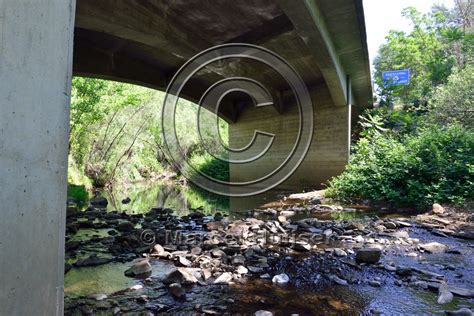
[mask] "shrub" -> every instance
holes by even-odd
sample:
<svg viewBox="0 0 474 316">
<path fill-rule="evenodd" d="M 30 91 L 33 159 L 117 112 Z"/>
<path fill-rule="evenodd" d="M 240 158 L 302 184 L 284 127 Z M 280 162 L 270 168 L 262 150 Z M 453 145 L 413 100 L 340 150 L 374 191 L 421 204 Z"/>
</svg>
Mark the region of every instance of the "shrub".
<svg viewBox="0 0 474 316">
<path fill-rule="evenodd" d="M 454 124 L 446 127 L 431 125 L 419 128 L 417 132 L 402 138 L 397 137 L 391 133 L 374 133 L 360 140 L 355 147 L 355 151 L 345 171 L 339 176 L 331 180 L 327 195 L 348 201 L 363 199 L 388 202 L 397 205 L 423 207 L 435 202 L 461 203 L 466 199 L 472 199 L 474 195 L 474 130 L 463 129 L 460 125 Z"/>
<path fill-rule="evenodd" d="M 190 163 L 198 170 L 205 175 L 211 178 L 224 181 L 229 181 L 230 176 L 229 173 L 229 164 L 226 162 L 216 158 L 207 153 L 202 155 L 196 155 L 192 156 Z"/>
<path fill-rule="evenodd" d="M 436 122 L 443 124 L 457 122 L 471 128 L 474 127 L 474 66 L 470 65 L 466 65 L 464 69 L 455 71 L 448 79 L 447 83 L 438 87 L 436 89 L 430 102 L 430 115 L 434 120 Z"/>
</svg>

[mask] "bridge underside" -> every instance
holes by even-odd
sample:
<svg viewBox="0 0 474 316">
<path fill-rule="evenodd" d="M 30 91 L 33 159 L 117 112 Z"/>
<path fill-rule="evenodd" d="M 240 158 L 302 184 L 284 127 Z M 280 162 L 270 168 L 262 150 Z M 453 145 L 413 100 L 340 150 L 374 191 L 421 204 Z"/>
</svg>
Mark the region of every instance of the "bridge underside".
<svg viewBox="0 0 474 316">
<path fill-rule="evenodd" d="M 0 272 L 2 279 L 0 290 L 0 314 L 42 314 L 47 315 L 62 314 L 69 98 L 72 74 L 129 82 L 164 90 L 177 70 L 192 56 L 214 45 L 229 43 L 248 43 L 262 46 L 282 56 L 299 73 L 311 96 L 314 120 L 313 139 L 306 158 L 291 178 L 282 184 L 282 188 L 318 187 L 330 177 L 341 172 L 348 158 L 351 118 L 371 100 L 371 89 L 361 0 L 242 0 L 220 1 L 184 0 L 134 0 L 19 0 L 0 2 L 0 83 L 0 103 L 3 111 L 0 117 L 0 198 L 2 205 L 0 227 Z M 196 102 L 213 83 L 230 76 L 248 77 L 262 83 L 272 96 L 274 105 L 255 109 L 244 94 L 234 93 L 224 99 L 218 113 L 230 123 L 230 145 L 238 147 L 248 143 L 255 129 L 277 134 L 272 148 L 267 156 L 248 166 L 231 167 L 231 179 L 237 181 L 260 176 L 279 163 L 296 136 L 298 121 L 298 108 L 286 96 L 291 92 L 285 78 L 264 65 L 238 58 L 214 63 L 197 73 L 184 88 L 180 96 Z"/>
<path fill-rule="evenodd" d="M 305 161 L 293 176 L 279 187 L 287 189 L 318 188 L 331 177 L 341 172 L 347 162 L 349 151 L 351 104 L 353 116 L 369 103 L 371 90 L 361 1 L 336 0 L 328 1 L 257 0 L 250 5 L 247 0 L 225 1 L 171 1 L 159 0 L 138 2 L 121 0 L 81 0 L 77 2 L 75 28 L 73 69 L 75 74 L 135 83 L 164 91 L 174 75 L 185 62 L 207 48 L 226 43 L 248 43 L 264 47 L 278 54 L 292 66 L 301 77 L 312 97 L 314 113 L 314 139 Z M 295 138 L 294 132 L 299 120 L 295 103 L 282 97 L 292 93 L 286 79 L 265 64 L 240 58 L 231 58 L 212 63 L 194 75 L 183 88 L 180 96 L 196 102 L 211 85 L 230 76 L 240 76 L 253 79 L 263 84 L 273 97 L 274 108 L 254 108 L 246 95 L 232 94 L 222 100 L 219 115 L 231 123 L 229 133 L 231 147 L 241 147 L 251 140 L 255 129 L 277 133 L 270 154 L 252 163 L 243 165 L 231 165 L 231 181 L 251 181 L 259 172 L 264 173 L 281 163 Z"/>
</svg>

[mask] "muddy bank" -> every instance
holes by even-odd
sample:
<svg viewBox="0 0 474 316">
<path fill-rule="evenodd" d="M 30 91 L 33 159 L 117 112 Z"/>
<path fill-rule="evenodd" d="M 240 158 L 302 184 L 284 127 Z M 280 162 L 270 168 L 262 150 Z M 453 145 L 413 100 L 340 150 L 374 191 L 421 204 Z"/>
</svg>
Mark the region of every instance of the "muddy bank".
<svg viewBox="0 0 474 316">
<path fill-rule="evenodd" d="M 301 205 L 290 205 L 255 210 L 229 218 L 218 213 L 209 217 L 195 209 L 189 210 L 189 215 L 178 217 L 172 209 L 155 208 L 143 215 L 129 215 L 118 212 L 105 212 L 99 208 L 91 207 L 82 213 L 71 207 L 68 211 L 68 227 L 65 301 L 66 315 L 135 313 L 152 313 L 253 314 L 258 311 L 268 311 L 278 315 L 295 313 L 305 315 L 336 313 L 341 314 L 439 314 L 447 310 L 474 307 L 474 264 L 472 236 L 472 214 L 444 210 L 433 214 L 399 217 L 387 216 L 383 218 L 356 209 L 324 204 L 319 198 L 315 197 Z"/>
</svg>

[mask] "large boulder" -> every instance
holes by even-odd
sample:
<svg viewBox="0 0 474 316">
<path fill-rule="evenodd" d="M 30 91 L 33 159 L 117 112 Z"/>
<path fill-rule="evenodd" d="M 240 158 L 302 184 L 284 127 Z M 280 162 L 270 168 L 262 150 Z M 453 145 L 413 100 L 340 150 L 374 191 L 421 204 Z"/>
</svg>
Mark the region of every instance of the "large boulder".
<svg viewBox="0 0 474 316">
<path fill-rule="evenodd" d="M 372 264 L 376 263 L 380 260 L 381 254 L 381 249 L 377 248 L 363 248 L 356 251 L 356 261 L 360 263 L 365 263 Z"/>
<path fill-rule="evenodd" d="M 432 206 L 432 212 L 435 214 L 442 214 L 446 211 L 445 210 L 440 204 L 436 203 L 435 202 Z"/>
<path fill-rule="evenodd" d="M 420 244 L 419 247 L 425 251 L 429 252 L 430 253 L 440 253 L 445 252 L 448 248 L 449 247 L 445 245 L 437 242 L 429 242 L 431 243 Z"/>
<path fill-rule="evenodd" d="M 163 280 L 162 282 L 166 284 L 176 283 L 185 284 L 193 284 L 198 282 L 197 278 L 194 275 L 194 269 L 184 268 L 177 268 L 169 273 Z"/>
<path fill-rule="evenodd" d="M 134 264 L 130 268 L 125 271 L 125 276 L 132 277 L 140 276 L 150 274 L 152 271 L 152 267 L 148 260 L 144 259 Z"/>
</svg>

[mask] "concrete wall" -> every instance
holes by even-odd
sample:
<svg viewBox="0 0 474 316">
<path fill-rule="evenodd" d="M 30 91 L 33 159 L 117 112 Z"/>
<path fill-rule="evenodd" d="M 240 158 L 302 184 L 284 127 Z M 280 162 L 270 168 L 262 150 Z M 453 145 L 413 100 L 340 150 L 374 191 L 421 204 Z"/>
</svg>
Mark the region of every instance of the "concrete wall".
<svg viewBox="0 0 474 316">
<path fill-rule="evenodd" d="M 0 315 L 63 315 L 64 240 L 70 87 L 72 67 L 72 40 L 75 0 L 1 0 L 0 6 L 0 203 Z"/>
<path fill-rule="evenodd" d="M 332 100 L 329 91 L 324 84 L 311 91 L 314 119 L 314 130 L 312 143 L 304 161 L 292 176 L 277 188 L 284 190 L 318 189 L 323 188 L 323 184 L 330 178 L 342 172 L 348 160 L 349 150 L 349 106 L 335 106 Z M 275 134 L 275 140 L 268 154 L 252 163 L 242 165 L 230 164 L 230 170 L 231 180 L 240 182 L 252 180 L 267 174 L 281 163 L 288 154 L 296 139 L 299 121 L 297 106 L 291 106 L 281 116 L 271 105 L 261 108 L 247 107 L 236 122 L 229 127 L 229 143 L 231 147 L 241 147 L 248 143 L 252 138 L 255 129 Z"/>
</svg>

